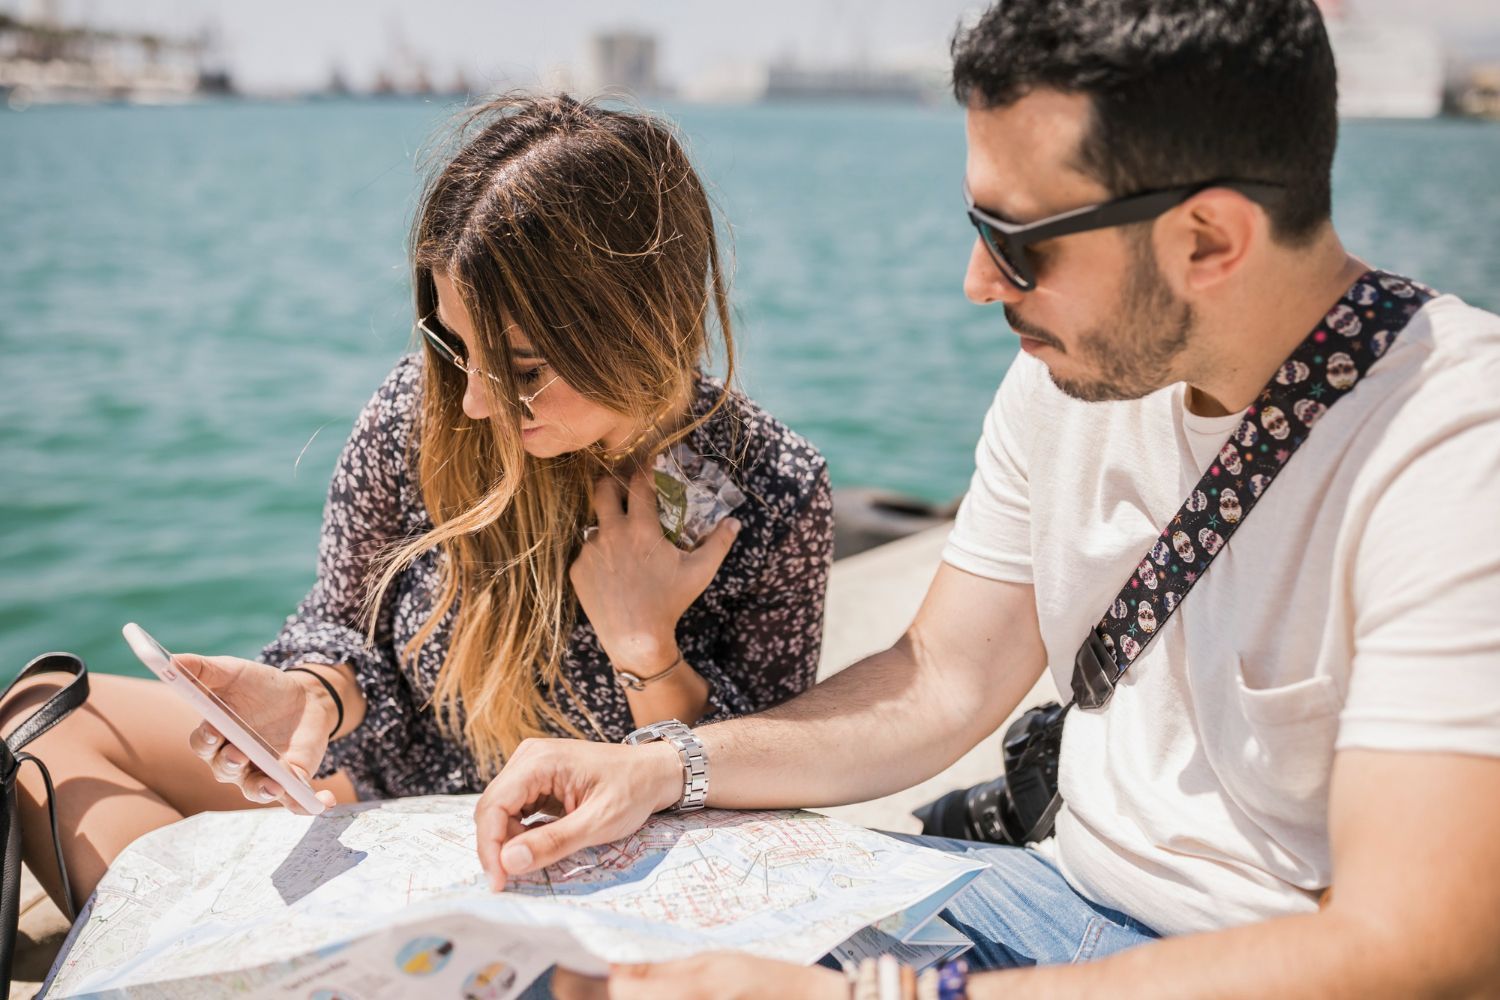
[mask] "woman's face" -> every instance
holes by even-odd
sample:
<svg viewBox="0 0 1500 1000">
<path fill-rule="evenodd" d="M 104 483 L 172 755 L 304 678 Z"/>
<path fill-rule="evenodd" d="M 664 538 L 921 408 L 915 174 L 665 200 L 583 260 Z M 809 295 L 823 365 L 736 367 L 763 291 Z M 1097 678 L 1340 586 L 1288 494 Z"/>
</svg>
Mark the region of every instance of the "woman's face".
<svg viewBox="0 0 1500 1000">
<path fill-rule="evenodd" d="M 536 395 L 530 406 L 533 417 L 521 419 L 523 449 L 533 457 L 544 458 L 569 453 L 600 443 L 611 450 L 625 447 L 637 433 L 638 426 L 629 416 L 617 413 L 583 397 L 565 382 L 532 347 L 526 335 L 513 324 L 506 333 L 517 383 L 525 394 Z M 475 331 L 454 283 L 444 274 L 433 272 L 437 294 L 439 322 L 463 341 L 466 357 L 474 357 Z M 516 403 L 499 397 L 505 388 L 480 372 L 468 375 L 462 404 L 465 414 L 473 420 L 485 419 Z"/>
</svg>

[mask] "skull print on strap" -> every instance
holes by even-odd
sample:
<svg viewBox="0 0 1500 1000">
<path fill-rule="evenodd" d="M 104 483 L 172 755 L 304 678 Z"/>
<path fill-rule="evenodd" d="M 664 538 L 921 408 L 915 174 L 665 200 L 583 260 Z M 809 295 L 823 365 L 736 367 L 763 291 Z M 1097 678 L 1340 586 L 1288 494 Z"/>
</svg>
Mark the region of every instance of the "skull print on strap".
<svg viewBox="0 0 1500 1000">
<path fill-rule="evenodd" d="M 1072 684 L 1074 703 L 1085 709 L 1102 708 L 1112 695 L 1116 682 L 1165 623 L 1269 487 L 1270 482 L 1333 404 L 1352 390 L 1419 309 L 1438 293 L 1416 281 L 1381 271 L 1370 271 L 1357 279 L 1266 385 L 1218 454 L 1100 622 L 1090 632 L 1076 656 Z"/>
</svg>

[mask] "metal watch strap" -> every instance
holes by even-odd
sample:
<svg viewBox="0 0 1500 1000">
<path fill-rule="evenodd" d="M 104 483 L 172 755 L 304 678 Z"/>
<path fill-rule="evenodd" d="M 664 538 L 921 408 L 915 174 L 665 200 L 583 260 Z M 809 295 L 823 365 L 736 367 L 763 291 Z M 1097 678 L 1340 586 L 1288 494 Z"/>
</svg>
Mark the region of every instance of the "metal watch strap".
<svg viewBox="0 0 1500 1000">
<path fill-rule="evenodd" d="M 657 741 L 664 741 L 673 745 L 681 758 L 683 770 L 683 788 L 681 797 L 669 811 L 686 812 L 702 809 L 706 801 L 708 782 L 706 749 L 691 729 L 677 719 L 649 724 L 629 734 L 623 742 L 627 745 L 635 746 Z"/>
</svg>

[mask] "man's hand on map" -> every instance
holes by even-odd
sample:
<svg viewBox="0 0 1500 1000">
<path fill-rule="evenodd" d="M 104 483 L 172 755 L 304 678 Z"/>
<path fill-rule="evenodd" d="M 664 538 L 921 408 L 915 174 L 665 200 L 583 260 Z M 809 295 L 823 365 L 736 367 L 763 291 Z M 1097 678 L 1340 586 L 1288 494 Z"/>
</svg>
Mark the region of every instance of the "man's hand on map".
<svg viewBox="0 0 1500 1000">
<path fill-rule="evenodd" d="M 297 676 L 268 665 L 235 657 L 174 654 L 174 664 L 197 677 L 306 780 L 316 773 L 327 748 L 332 719 L 329 708 Z M 214 777 L 220 782 L 236 784 L 248 800 L 259 804 L 278 800 L 293 812 L 304 812 L 285 793 L 281 786 L 256 767 L 214 727 L 205 721 L 188 736 L 192 751 L 207 762 Z M 328 806 L 336 805 L 333 793 L 323 789 L 315 794 Z"/>
<path fill-rule="evenodd" d="M 663 997 L 711 1000 L 787 1000 L 794 997 L 798 1000 L 848 1000 L 848 984 L 840 973 L 818 966 L 801 966 L 734 952 L 720 952 L 695 956 L 688 959 L 650 965 L 614 965 L 608 980 L 583 976 L 558 967 L 550 986 L 557 1000 L 659 1000 Z"/>
<path fill-rule="evenodd" d="M 482 794 L 474 812 L 479 860 L 494 890 L 503 890 L 507 876 L 529 873 L 556 862 L 577 851 L 623 838 L 637 831 L 652 814 L 675 804 L 683 792 L 682 764 L 675 748 L 663 741 L 635 747 L 563 739 L 528 739 L 522 743 Z M 539 811 L 560 817 L 554 822 L 523 827 L 521 821 Z"/>
</svg>

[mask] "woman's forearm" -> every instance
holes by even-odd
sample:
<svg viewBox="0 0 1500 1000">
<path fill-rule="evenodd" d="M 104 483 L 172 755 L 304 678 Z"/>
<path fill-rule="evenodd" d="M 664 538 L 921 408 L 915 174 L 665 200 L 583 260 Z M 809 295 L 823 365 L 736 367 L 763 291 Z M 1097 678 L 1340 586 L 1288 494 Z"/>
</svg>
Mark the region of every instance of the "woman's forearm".
<svg viewBox="0 0 1500 1000">
<path fill-rule="evenodd" d="M 709 683 L 684 659 L 649 676 L 636 674 L 645 684 L 639 690 L 623 684 L 634 722 L 638 727 L 665 720 L 676 719 L 689 725 L 695 724 L 705 713 L 710 691 Z"/>
<path fill-rule="evenodd" d="M 332 665 L 314 662 L 303 662 L 298 664 L 301 669 L 313 671 L 317 676 L 325 679 L 332 684 L 343 706 L 342 721 L 331 737 L 335 740 L 349 734 L 363 722 L 368 705 L 354 674 L 353 668 L 347 664 Z M 308 678 L 306 682 L 310 696 L 321 699 L 328 699 L 328 691 L 314 679 Z M 330 709 L 338 716 L 330 701 Z"/>
</svg>

